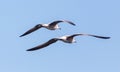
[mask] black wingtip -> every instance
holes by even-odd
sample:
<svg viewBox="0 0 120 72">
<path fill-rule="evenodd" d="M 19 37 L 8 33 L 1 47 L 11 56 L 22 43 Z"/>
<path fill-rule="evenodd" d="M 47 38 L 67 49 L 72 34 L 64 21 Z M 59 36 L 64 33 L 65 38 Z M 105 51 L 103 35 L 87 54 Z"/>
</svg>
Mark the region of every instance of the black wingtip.
<svg viewBox="0 0 120 72">
<path fill-rule="evenodd" d="M 27 33 L 25 33 L 21 35 L 18 37 L 22 37 L 27 35 Z"/>
<path fill-rule="evenodd" d="M 93 37 L 104 39 L 110 39 L 112 37 L 107 37 L 99 36 L 95 36 Z"/>
<path fill-rule="evenodd" d="M 31 50 L 27 50 L 25 51 L 29 51 Z"/>
<path fill-rule="evenodd" d="M 106 39 L 110 39 L 110 37 L 100 37 L 98 38 Z"/>
<path fill-rule="evenodd" d="M 32 51 L 34 50 L 28 49 L 25 51 Z"/>
<path fill-rule="evenodd" d="M 23 35 L 18 36 L 21 37 L 23 37 Z"/>
<path fill-rule="evenodd" d="M 23 34 L 23 35 L 18 36 L 21 37 L 22 37 L 26 35 L 27 34 Z"/>
<path fill-rule="evenodd" d="M 28 51 L 33 51 L 37 49 L 32 48 L 30 49 L 25 50 Z"/>
<path fill-rule="evenodd" d="M 75 26 L 77 25 L 72 22 L 68 22 L 74 26 Z"/>
<path fill-rule="evenodd" d="M 76 26 L 76 24 L 73 24 L 73 26 Z"/>
<path fill-rule="evenodd" d="M 63 20 L 64 23 L 64 21 L 69 23 L 73 25 L 74 26 L 76 26 L 76 24 L 72 22 L 67 20 Z"/>
<path fill-rule="evenodd" d="M 112 37 L 104 37 L 104 39 L 110 39 Z"/>
</svg>

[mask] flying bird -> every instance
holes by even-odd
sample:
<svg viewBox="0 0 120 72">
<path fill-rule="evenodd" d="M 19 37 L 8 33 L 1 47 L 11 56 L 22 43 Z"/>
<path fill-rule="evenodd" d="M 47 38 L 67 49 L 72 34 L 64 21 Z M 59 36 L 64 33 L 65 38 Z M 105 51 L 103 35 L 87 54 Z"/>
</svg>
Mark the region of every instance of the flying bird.
<svg viewBox="0 0 120 72">
<path fill-rule="evenodd" d="M 67 20 L 56 20 L 58 21 L 54 21 L 50 23 L 46 24 L 38 24 L 32 28 L 30 29 L 20 36 L 21 37 L 29 34 L 41 28 L 45 28 L 51 30 L 61 29 L 58 25 L 58 23 L 65 22 L 70 24 L 74 26 L 76 25 L 72 22 Z"/>
<path fill-rule="evenodd" d="M 76 36 L 90 36 L 103 39 L 109 39 L 111 37 L 98 36 L 99 35 L 86 34 L 75 34 L 71 35 L 68 35 L 57 38 L 53 38 L 46 42 L 42 44 L 32 48 L 26 50 L 28 51 L 32 51 L 36 50 L 49 46 L 49 45 L 58 41 L 62 41 L 66 43 L 75 43 L 76 42 L 74 38 Z"/>
</svg>

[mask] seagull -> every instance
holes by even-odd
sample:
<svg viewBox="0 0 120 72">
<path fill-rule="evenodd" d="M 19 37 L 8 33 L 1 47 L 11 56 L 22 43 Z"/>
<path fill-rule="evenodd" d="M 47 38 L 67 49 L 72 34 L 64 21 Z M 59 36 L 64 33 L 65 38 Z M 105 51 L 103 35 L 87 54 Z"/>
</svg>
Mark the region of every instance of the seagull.
<svg viewBox="0 0 120 72">
<path fill-rule="evenodd" d="M 98 36 L 99 35 L 86 34 L 75 34 L 71 35 L 68 35 L 57 38 L 53 38 L 46 42 L 42 44 L 32 48 L 26 50 L 29 51 L 33 51 L 44 48 L 45 47 L 49 46 L 49 45 L 58 41 L 62 41 L 66 43 L 76 43 L 75 39 L 73 38 L 76 36 L 90 36 L 103 39 L 110 39 L 110 37 Z"/>
<path fill-rule="evenodd" d="M 54 21 L 50 23 L 46 24 L 38 24 L 34 26 L 34 27 L 30 29 L 20 36 L 18 37 L 21 37 L 29 34 L 43 27 L 44 28 L 51 30 L 61 29 L 58 25 L 58 23 L 65 22 L 70 24 L 74 26 L 76 25 L 72 22 L 67 20 L 56 20 L 58 21 Z"/>
</svg>

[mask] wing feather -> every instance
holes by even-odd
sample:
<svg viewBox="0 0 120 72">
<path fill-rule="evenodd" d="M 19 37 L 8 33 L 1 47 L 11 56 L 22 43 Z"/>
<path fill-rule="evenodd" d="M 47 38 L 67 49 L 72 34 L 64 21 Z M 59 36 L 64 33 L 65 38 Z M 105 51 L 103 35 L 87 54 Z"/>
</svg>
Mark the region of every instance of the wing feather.
<svg viewBox="0 0 120 72">
<path fill-rule="evenodd" d="M 76 25 L 72 22 L 67 20 L 59 20 L 55 21 L 49 24 L 52 26 L 56 26 L 55 25 L 62 22 L 66 22 L 70 24 L 75 26 Z"/>
<path fill-rule="evenodd" d="M 45 47 L 51 44 L 56 42 L 58 39 L 54 38 L 52 39 L 47 42 L 37 46 L 29 49 L 26 51 L 32 51 L 40 49 Z"/>
<path fill-rule="evenodd" d="M 110 37 L 101 36 L 95 35 L 88 35 L 90 36 L 103 39 L 110 39 Z"/>
<path fill-rule="evenodd" d="M 21 37 L 29 34 L 37 30 L 43 26 L 39 24 L 34 27 L 30 29 L 20 36 Z"/>
<path fill-rule="evenodd" d="M 110 39 L 110 37 L 101 36 L 89 34 L 74 34 L 70 36 L 66 39 L 74 38 L 73 37 L 81 35 L 79 36 L 90 36 L 103 39 Z"/>
</svg>

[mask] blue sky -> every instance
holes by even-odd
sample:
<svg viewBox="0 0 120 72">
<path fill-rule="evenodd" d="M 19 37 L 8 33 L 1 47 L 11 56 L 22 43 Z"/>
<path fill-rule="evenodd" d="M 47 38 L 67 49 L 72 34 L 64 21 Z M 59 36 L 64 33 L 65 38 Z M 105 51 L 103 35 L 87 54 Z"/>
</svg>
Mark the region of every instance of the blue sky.
<svg viewBox="0 0 120 72">
<path fill-rule="evenodd" d="M 120 72 L 120 35 L 119 31 L 120 23 L 120 1 L 118 0 L 1 0 L 0 3 L 0 25 L 1 23 L 0 30 L 1 35 L 0 38 L 1 43 L 0 58 L 0 72 Z M 84 33 L 100 35 L 105 36 L 109 36 L 112 38 L 108 40 L 106 40 L 98 39 L 90 37 L 76 37 L 77 43 L 69 44 L 68 44 L 61 42 L 57 42 L 43 49 L 37 51 L 31 52 L 27 52 L 26 49 L 36 46 L 47 41 L 52 38 L 61 36 L 74 34 L 75 33 Z M 44 28 L 37 31 L 31 34 L 21 38 L 19 36 L 25 32 L 27 30 L 35 25 L 39 23 L 47 23 L 51 22 L 55 20 L 61 20 L 63 19 L 73 21 L 76 25 L 77 26 L 72 26 L 68 24 L 64 23 L 61 23 L 60 26 L 63 30 L 50 31 Z"/>
</svg>

